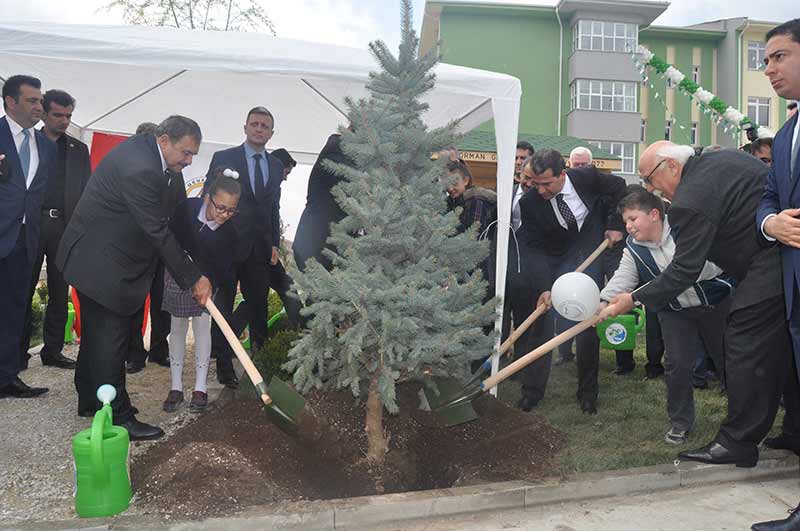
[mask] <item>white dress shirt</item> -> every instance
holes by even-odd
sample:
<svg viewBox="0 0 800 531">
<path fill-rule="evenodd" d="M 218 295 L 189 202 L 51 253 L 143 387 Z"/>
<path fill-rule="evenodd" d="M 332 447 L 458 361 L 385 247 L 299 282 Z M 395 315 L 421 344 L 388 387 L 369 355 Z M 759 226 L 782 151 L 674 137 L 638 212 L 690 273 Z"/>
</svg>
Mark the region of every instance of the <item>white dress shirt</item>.
<svg viewBox="0 0 800 531">
<path fill-rule="evenodd" d="M 516 192 L 512 200 L 512 224 L 514 231 L 518 230 L 522 224 L 521 219 L 521 212 L 519 202 L 524 193 L 522 185 L 518 185 Z"/>
<path fill-rule="evenodd" d="M 561 193 L 564 200 L 572 212 L 577 222 L 579 232 L 588 213 L 587 208 L 575 190 L 568 175 L 565 178 L 565 183 Z M 554 196 L 550 201 L 552 207 L 554 211 L 559 224 L 566 229 L 568 229 L 568 225 L 559 211 L 556 197 Z"/>
<path fill-rule="evenodd" d="M 39 158 L 34 127 L 28 128 L 29 136 L 30 161 L 27 175 L 26 188 L 29 188 L 34 178 L 39 166 Z M 13 137 L 18 155 L 25 136 L 23 133 L 23 128 L 8 115 L 6 115 L 12 137 Z"/>
</svg>

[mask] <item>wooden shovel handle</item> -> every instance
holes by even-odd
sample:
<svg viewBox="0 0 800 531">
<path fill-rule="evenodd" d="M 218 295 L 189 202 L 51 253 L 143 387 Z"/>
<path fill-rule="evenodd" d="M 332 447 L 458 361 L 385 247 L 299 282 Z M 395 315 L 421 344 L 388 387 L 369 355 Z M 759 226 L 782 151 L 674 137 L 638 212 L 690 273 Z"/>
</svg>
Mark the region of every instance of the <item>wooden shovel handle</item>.
<svg viewBox="0 0 800 531">
<path fill-rule="evenodd" d="M 499 354 L 502 355 L 511 349 L 520 336 L 524 334 L 531 325 L 543 314 L 547 312 L 547 308 L 544 304 L 537 307 L 535 311 L 531 313 L 519 327 L 515 328 L 513 332 L 500 347 Z"/>
<path fill-rule="evenodd" d="M 518 327 L 513 332 L 500 347 L 499 354 L 502 355 L 511 349 L 516 341 L 542 314 L 546 313 L 547 309 L 545 306 L 538 306 L 534 312 L 529 315 L 523 323 Z M 602 254 L 612 243 L 609 239 L 605 239 L 575 270 L 577 272 L 582 272 L 592 264 L 596 258 Z"/>
<path fill-rule="evenodd" d="M 486 379 L 482 384 L 482 389 L 487 390 L 497 385 L 517 372 L 562 344 L 599 322 L 600 320 L 599 316 L 593 316 L 577 324 L 546 342 L 537 348 L 507 366 L 494 375 Z"/>
<path fill-rule="evenodd" d="M 251 360 L 242 346 L 238 338 L 220 312 L 211 298 L 209 297 L 207 301 L 206 306 L 212 317 L 226 338 L 231 347 L 244 368 L 254 386 L 259 390 L 262 402 L 266 405 L 270 405 L 272 401 L 271 397 L 266 393 L 266 388 L 262 376 Z"/>
<path fill-rule="evenodd" d="M 609 239 L 605 239 L 575 270 L 577 272 L 582 272 L 591 265 L 598 256 L 605 250 L 613 244 Z"/>
</svg>

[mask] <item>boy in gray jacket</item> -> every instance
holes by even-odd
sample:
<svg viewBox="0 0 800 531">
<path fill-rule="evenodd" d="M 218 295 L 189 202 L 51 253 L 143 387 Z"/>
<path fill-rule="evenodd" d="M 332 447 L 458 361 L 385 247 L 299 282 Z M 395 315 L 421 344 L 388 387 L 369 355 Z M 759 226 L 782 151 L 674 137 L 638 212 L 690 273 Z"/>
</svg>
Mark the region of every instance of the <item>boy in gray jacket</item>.
<svg viewBox="0 0 800 531">
<path fill-rule="evenodd" d="M 663 308 L 650 308 L 656 311 L 662 328 L 666 354 L 667 411 L 671 426 L 665 437 L 665 441 L 672 444 L 684 444 L 694 425 L 695 417 L 692 380 L 692 368 L 695 357 L 704 346 L 718 367 L 723 367 L 723 332 L 735 282 L 724 275 L 721 268 L 707 261 L 696 283 Z M 618 315 L 613 304 L 609 305 L 616 295 L 631 291 L 655 278 L 671 263 L 675 252 L 675 231 L 669 227 L 662 200 L 642 187 L 632 186 L 629 193 L 622 199 L 618 207 L 629 234 L 619 267 L 600 295 L 603 306 L 599 315 L 606 317 Z"/>
</svg>

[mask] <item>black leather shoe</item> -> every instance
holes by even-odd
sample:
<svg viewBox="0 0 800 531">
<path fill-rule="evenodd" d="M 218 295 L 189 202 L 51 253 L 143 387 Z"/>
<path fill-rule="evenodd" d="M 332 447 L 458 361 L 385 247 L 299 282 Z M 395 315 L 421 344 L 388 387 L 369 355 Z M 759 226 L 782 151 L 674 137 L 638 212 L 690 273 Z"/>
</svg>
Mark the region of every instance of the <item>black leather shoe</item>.
<svg viewBox="0 0 800 531">
<path fill-rule="evenodd" d="M 134 374 L 140 372 L 144 369 L 145 365 L 141 363 L 128 362 L 126 365 L 126 372 L 129 374 Z"/>
<path fill-rule="evenodd" d="M 525 412 L 530 412 L 533 408 L 537 406 L 538 401 L 528 396 L 524 396 L 518 401 L 517 406 L 518 408 Z"/>
<path fill-rule="evenodd" d="M 767 438 L 763 441 L 764 445 L 769 448 L 776 449 L 790 450 L 796 453 L 800 453 L 800 437 L 794 437 L 782 433 L 781 435 L 775 437 Z"/>
<path fill-rule="evenodd" d="M 239 381 L 235 374 L 232 370 L 230 373 L 218 374 L 218 382 L 222 384 L 226 387 L 230 389 L 239 389 Z"/>
<path fill-rule="evenodd" d="M 56 353 L 58 354 L 41 356 L 40 355 L 43 366 L 50 366 L 65 369 L 75 369 L 76 365 L 75 361 L 65 356 L 61 353 Z"/>
<path fill-rule="evenodd" d="M 597 413 L 596 400 L 587 399 L 581 401 L 580 405 L 583 412 L 588 415 L 596 415 Z"/>
<path fill-rule="evenodd" d="M 620 376 L 626 375 L 629 374 L 635 370 L 635 365 L 634 365 L 630 367 L 616 367 L 613 372 L 613 374 Z"/>
<path fill-rule="evenodd" d="M 138 421 L 135 417 L 131 417 L 131 419 L 119 425 L 127 430 L 131 441 L 152 440 L 160 438 L 164 435 L 164 431 L 157 427 Z"/>
<path fill-rule="evenodd" d="M 41 388 L 31 387 L 24 383 L 17 377 L 14 381 L 0 388 L 0 398 L 31 398 L 36 397 L 48 392 L 48 388 Z"/>
<path fill-rule="evenodd" d="M 681 459 L 696 461 L 711 464 L 734 464 L 738 467 L 748 468 L 756 465 L 758 458 L 757 450 L 750 455 L 743 453 L 736 454 L 718 442 L 712 441 L 704 447 L 679 453 L 678 456 Z"/>
<path fill-rule="evenodd" d="M 170 367 L 170 361 L 168 357 L 154 357 L 150 356 L 149 361 L 152 365 L 154 363 L 160 366 L 165 367 Z"/>
<path fill-rule="evenodd" d="M 645 366 L 645 375 L 646 373 L 645 379 L 648 380 L 656 379 L 664 375 L 665 369 L 661 366 Z"/>
<path fill-rule="evenodd" d="M 770 521 L 753 524 L 750 529 L 753 531 L 796 531 L 800 530 L 800 506 L 790 511 L 790 516 L 783 520 Z"/>
</svg>

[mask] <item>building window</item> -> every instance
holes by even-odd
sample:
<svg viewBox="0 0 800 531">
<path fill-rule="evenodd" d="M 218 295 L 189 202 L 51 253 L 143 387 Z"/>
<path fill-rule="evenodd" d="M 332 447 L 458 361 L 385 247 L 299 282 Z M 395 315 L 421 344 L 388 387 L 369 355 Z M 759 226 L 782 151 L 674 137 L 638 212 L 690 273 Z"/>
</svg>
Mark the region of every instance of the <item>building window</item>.
<svg viewBox="0 0 800 531">
<path fill-rule="evenodd" d="M 692 67 L 692 79 L 694 83 L 699 84 L 700 82 L 700 67 L 696 65 Z"/>
<path fill-rule="evenodd" d="M 752 97 L 748 97 L 748 116 L 752 122 L 760 126 L 769 127 L 770 123 L 770 98 Z"/>
<path fill-rule="evenodd" d="M 638 39 L 638 26 L 635 24 L 604 21 L 580 20 L 573 28 L 573 50 L 583 50 L 613 52 L 631 52 L 636 50 Z"/>
<path fill-rule="evenodd" d="M 698 143 L 698 124 L 697 122 L 693 122 L 691 126 L 691 142 L 689 142 L 693 145 L 697 145 Z"/>
<path fill-rule="evenodd" d="M 641 121 L 640 138 L 640 142 L 644 143 L 646 138 L 646 129 L 647 123 L 646 119 L 642 119 Z"/>
<path fill-rule="evenodd" d="M 622 168 L 621 173 L 634 174 L 636 165 L 636 151 L 635 144 L 631 143 L 600 141 L 587 141 L 591 144 L 601 149 L 621 158 L 622 162 Z"/>
<path fill-rule="evenodd" d="M 670 141 L 672 137 L 672 121 L 668 119 L 665 123 L 665 128 L 664 139 Z"/>
<path fill-rule="evenodd" d="M 752 70 L 764 70 L 765 68 L 764 60 L 765 56 L 765 43 L 754 41 L 748 41 L 748 68 Z"/>
<path fill-rule="evenodd" d="M 572 109 L 579 109 L 624 112 L 636 112 L 636 84 L 632 82 L 602 81 L 596 80 L 584 80 L 578 79 L 571 86 L 571 93 Z"/>
</svg>

